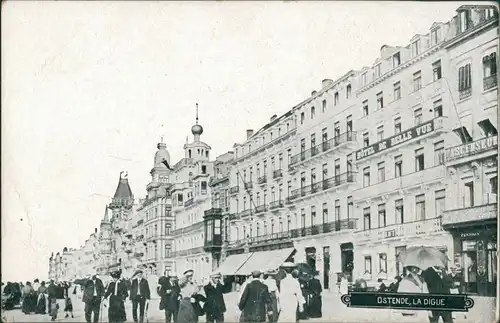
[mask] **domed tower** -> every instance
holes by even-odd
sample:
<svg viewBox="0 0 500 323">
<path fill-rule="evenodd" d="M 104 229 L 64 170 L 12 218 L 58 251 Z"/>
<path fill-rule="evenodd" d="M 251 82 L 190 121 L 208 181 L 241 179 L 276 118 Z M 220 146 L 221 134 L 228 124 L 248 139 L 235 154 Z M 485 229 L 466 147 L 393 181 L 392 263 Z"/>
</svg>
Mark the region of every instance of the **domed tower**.
<svg viewBox="0 0 500 323">
<path fill-rule="evenodd" d="M 168 168 L 172 166 L 170 162 L 170 154 L 166 149 L 166 145 L 167 144 L 163 143 L 163 137 L 161 142 L 157 144 L 157 150 L 154 156 L 154 163 L 153 167 L 150 172 L 151 176 L 151 182 L 149 186 L 154 186 L 155 183 L 168 183 L 168 176 L 172 171 Z"/>
<path fill-rule="evenodd" d="M 194 139 L 192 143 L 187 143 L 184 145 L 185 155 L 186 158 L 191 158 L 198 161 L 200 160 L 207 161 L 209 160 L 211 147 L 207 144 L 201 141 L 200 138 L 203 133 L 203 127 L 199 125 L 198 110 L 198 103 L 196 103 L 196 123 L 192 126 L 191 131 L 193 135 L 193 139 Z"/>
</svg>

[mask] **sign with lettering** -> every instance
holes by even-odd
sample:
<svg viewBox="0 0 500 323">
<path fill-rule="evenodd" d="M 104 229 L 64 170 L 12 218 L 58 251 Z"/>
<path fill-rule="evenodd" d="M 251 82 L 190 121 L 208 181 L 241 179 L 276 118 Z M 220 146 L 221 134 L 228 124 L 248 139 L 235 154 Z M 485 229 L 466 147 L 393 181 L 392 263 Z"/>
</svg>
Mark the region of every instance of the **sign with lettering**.
<svg viewBox="0 0 500 323">
<path fill-rule="evenodd" d="M 378 142 L 372 145 L 356 151 L 356 160 L 362 159 L 387 149 L 401 144 L 410 140 L 427 134 L 435 130 L 434 121 L 437 119 L 433 119 L 433 120 L 426 122 L 400 133 Z"/>
<path fill-rule="evenodd" d="M 464 157 L 473 155 L 496 148 L 498 145 L 498 136 L 492 136 L 478 140 L 473 142 L 458 146 L 450 148 L 446 150 L 446 161 L 450 161 L 458 159 Z"/>
</svg>

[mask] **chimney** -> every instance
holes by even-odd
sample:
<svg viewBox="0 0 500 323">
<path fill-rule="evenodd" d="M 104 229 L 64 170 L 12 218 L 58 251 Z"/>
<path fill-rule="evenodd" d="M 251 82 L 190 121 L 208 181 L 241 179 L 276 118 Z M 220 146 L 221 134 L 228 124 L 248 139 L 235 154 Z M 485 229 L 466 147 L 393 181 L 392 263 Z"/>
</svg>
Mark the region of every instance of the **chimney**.
<svg viewBox="0 0 500 323">
<path fill-rule="evenodd" d="M 95 228 L 95 233 L 97 233 L 97 228 Z"/>
<path fill-rule="evenodd" d="M 317 91 L 313 90 L 311 93 L 311 97 L 312 96 L 316 95 Z"/>
<path fill-rule="evenodd" d="M 277 119 L 277 115 L 275 114 L 270 118 L 270 122 L 272 122 Z"/>
<path fill-rule="evenodd" d="M 332 84 L 333 82 L 333 80 L 329 79 L 324 79 L 322 82 L 322 88 L 324 88 Z"/>
<path fill-rule="evenodd" d="M 247 139 L 248 139 L 253 135 L 254 131 L 251 129 L 247 129 L 246 134 L 247 132 Z"/>
</svg>

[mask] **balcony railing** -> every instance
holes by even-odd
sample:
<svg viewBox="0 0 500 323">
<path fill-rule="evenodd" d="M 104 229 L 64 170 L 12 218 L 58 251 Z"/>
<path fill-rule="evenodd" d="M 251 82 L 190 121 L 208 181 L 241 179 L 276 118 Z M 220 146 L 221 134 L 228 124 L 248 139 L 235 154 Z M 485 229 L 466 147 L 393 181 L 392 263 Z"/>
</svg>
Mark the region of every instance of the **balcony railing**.
<svg viewBox="0 0 500 323">
<path fill-rule="evenodd" d="M 443 217 L 442 222 L 443 226 L 451 226 L 470 222 L 479 221 L 489 220 L 497 218 L 497 207 L 496 203 L 491 203 L 493 204 L 489 204 L 471 207 L 451 210 L 445 211 Z"/>
<path fill-rule="evenodd" d="M 299 153 L 291 157 L 290 165 L 293 165 L 297 163 L 311 158 L 317 155 L 322 152 L 325 152 L 331 149 L 331 148 L 339 146 L 348 142 L 356 141 L 356 132 L 350 131 L 351 132 L 346 132 L 342 134 L 338 135 L 331 139 L 323 142 L 309 149 Z"/>
<path fill-rule="evenodd" d="M 204 252 L 204 248 L 203 246 L 201 247 L 192 248 L 184 250 L 176 251 L 172 253 L 172 257 L 180 257 L 190 255 L 198 254 Z"/>
<path fill-rule="evenodd" d="M 261 204 L 263 205 L 258 205 L 255 209 L 255 213 L 258 214 L 262 213 L 267 211 L 267 205 L 265 204 Z"/>
<path fill-rule="evenodd" d="M 239 186 L 233 186 L 235 187 L 231 187 L 230 190 L 230 194 L 235 194 L 239 192 Z"/>
<path fill-rule="evenodd" d="M 321 224 L 316 225 L 303 228 L 299 228 L 291 230 L 291 238 L 295 238 L 314 235 L 346 230 L 357 230 L 357 219 L 343 219 L 327 223 Z"/>
<path fill-rule="evenodd" d="M 273 179 L 279 178 L 283 177 L 283 174 L 282 169 L 277 169 L 279 170 L 274 170 L 273 173 Z"/>
<path fill-rule="evenodd" d="M 459 90 L 459 99 L 461 100 L 471 96 L 472 92 L 472 88 L 470 86 L 470 88 Z"/>
<path fill-rule="evenodd" d="M 257 178 L 257 182 L 259 185 L 267 183 L 267 178 L 266 176 L 262 176 Z"/>
<path fill-rule="evenodd" d="M 248 182 L 244 183 L 245 190 L 246 189 L 253 189 L 253 183 L 251 182 Z"/>
<path fill-rule="evenodd" d="M 232 221 L 238 219 L 239 219 L 240 215 L 235 213 L 236 214 L 230 214 L 229 216 L 229 220 Z"/>
<path fill-rule="evenodd" d="M 434 218 L 398 224 L 389 225 L 384 227 L 375 228 L 356 232 L 355 234 L 358 238 L 358 242 L 376 241 L 380 241 L 392 238 L 401 237 L 409 237 L 439 232 L 443 231 L 442 224 L 442 217 L 436 217 Z"/>
<path fill-rule="evenodd" d="M 291 194 L 294 198 L 298 197 L 302 197 L 314 194 L 320 191 L 325 190 L 342 185 L 347 183 L 351 183 L 355 182 L 356 178 L 355 177 L 356 173 L 352 172 L 347 172 L 342 174 L 336 175 L 330 178 L 312 184 L 292 191 Z"/>
<path fill-rule="evenodd" d="M 193 204 L 194 203 L 194 199 L 192 198 L 191 198 L 187 200 L 186 201 L 184 204 L 185 207 L 187 207 Z"/>
<path fill-rule="evenodd" d="M 252 210 L 251 209 L 248 209 L 241 211 L 239 214 L 240 217 L 243 218 L 249 216 L 252 212 Z"/>
<path fill-rule="evenodd" d="M 248 237 L 247 242 L 250 244 L 258 243 L 268 241 L 276 240 L 289 239 L 291 236 L 290 232 L 286 231 L 284 232 L 275 233 L 249 238 Z"/>
<path fill-rule="evenodd" d="M 488 90 L 497 86 L 497 74 L 486 77 L 483 80 L 483 89 L 484 91 Z"/>
<path fill-rule="evenodd" d="M 270 203 L 269 208 L 271 210 L 283 207 L 284 205 L 283 200 L 276 200 L 278 201 L 274 201 Z"/>
</svg>

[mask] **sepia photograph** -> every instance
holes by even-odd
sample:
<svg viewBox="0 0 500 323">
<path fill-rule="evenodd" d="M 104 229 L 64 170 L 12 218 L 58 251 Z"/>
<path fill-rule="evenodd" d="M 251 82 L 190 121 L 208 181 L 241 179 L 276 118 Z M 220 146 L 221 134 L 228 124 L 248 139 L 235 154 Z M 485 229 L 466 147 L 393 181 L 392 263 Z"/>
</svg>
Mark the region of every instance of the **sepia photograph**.
<svg viewBox="0 0 500 323">
<path fill-rule="evenodd" d="M 499 321 L 498 250 L 498 94 L 499 8 L 493 1 L 11 1 L 2 1 L 1 23 L 2 145 L 2 215 L 1 322 L 219 323 L 378 322 L 478 323 Z"/>
</svg>

